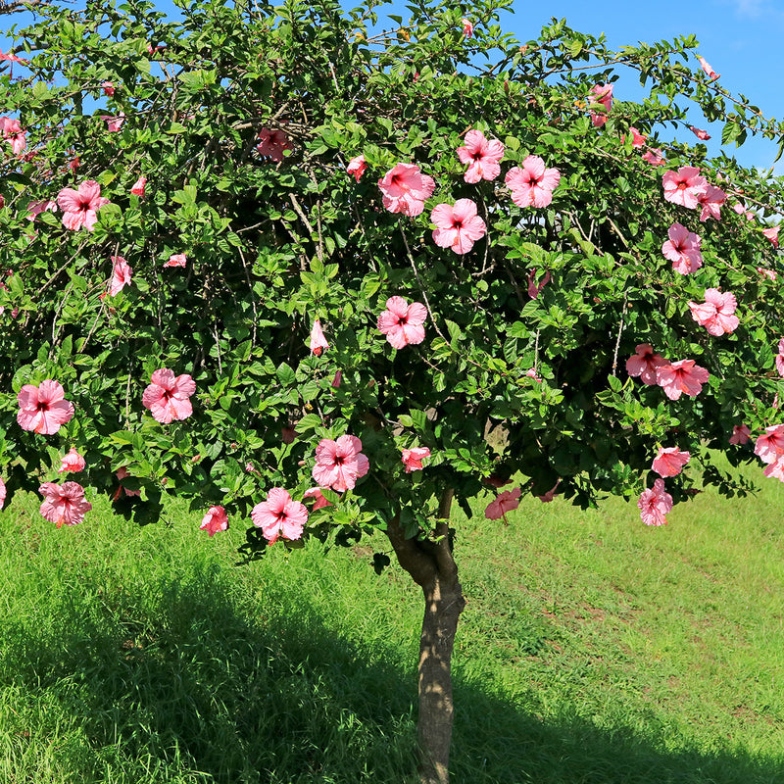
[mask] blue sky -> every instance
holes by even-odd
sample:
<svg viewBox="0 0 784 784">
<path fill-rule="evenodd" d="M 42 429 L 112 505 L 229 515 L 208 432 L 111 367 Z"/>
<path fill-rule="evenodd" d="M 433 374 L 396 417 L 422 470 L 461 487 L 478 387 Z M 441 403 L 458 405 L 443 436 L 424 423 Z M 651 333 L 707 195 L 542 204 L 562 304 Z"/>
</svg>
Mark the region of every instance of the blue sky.
<svg viewBox="0 0 784 784">
<path fill-rule="evenodd" d="M 523 41 L 535 38 L 552 17 L 565 18 L 573 29 L 592 34 L 605 33 L 612 48 L 641 41 L 650 43 L 692 33 L 696 35 L 700 43 L 700 52 L 721 76 L 721 84 L 734 93 L 742 92 L 767 115 L 784 119 L 784 91 L 781 87 L 784 43 L 784 0 L 657 0 L 646 4 L 624 0 L 515 0 L 515 14 L 503 14 L 502 26 Z M 728 151 L 746 165 L 767 168 L 773 165 L 777 146 L 764 140 L 750 140 L 738 151 L 732 146 Z M 615 89 L 616 98 L 639 97 L 638 82 L 633 73 L 624 74 Z M 715 138 L 708 144 L 715 152 L 722 126 L 709 127 L 695 118 L 693 122 L 709 129 Z M 160 11 L 175 11 L 171 0 L 158 0 L 157 5 Z M 0 25 L 10 24 L 13 17 L 0 17 Z M 784 172 L 784 164 L 781 160 L 777 166 L 778 173 Z M 394 4 L 400 9 L 405 3 L 398 1 Z M 352 5 L 351 0 L 344 0 L 344 5 Z"/>
</svg>

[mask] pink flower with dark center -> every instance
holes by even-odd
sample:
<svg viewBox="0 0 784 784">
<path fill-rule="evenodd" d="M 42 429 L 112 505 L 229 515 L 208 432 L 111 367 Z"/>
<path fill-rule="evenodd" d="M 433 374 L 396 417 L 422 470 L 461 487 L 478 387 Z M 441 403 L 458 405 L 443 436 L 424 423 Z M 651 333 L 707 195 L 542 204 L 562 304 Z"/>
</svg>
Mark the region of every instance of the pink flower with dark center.
<svg viewBox="0 0 784 784">
<path fill-rule="evenodd" d="M 456 253 L 460 255 L 467 253 L 471 250 L 475 242 L 482 238 L 486 232 L 486 226 L 482 218 L 478 216 L 476 204 L 470 199 L 458 199 L 453 207 L 447 204 L 438 204 L 431 213 L 431 220 L 437 227 L 432 234 L 434 242 L 440 247 L 450 248 Z"/>
<path fill-rule="evenodd" d="M 484 513 L 486 518 L 493 520 L 505 518 L 506 513 L 518 508 L 521 492 L 521 488 L 514 488 L 513 490 L 501 492 L 486 508 Z"/>
<path fill-rule="evenodd" d="M 673 506 L 673 501 L 672 496 L 665 491 L 664 481 L 656 478 L 653 488 L 643 491 L 637 503 L 642 521 L 647 525 L 652 526 L 660 526 L 667 523 L 666 514 L 670 512 Z"/>
<path fill-rule="evenodd" d="M 422 174 L 417 165 L 399 163 L 377 182 L 382 194 L 383 206 L 392 213 L 401 213 L 411 217 L 421 214 L 424 208 L 424 201 L 431 196 L 435 188 L 435 182 L 431 177 Z"/>
<path fill-rule="evenodd" d="M 592 104 L 600 104 L 603 109 L 590 109 L 590 115 L 594 127 L 601 127 L 606 123 L 607 115 L 611 109 L 613 96 L 613 84 L 603 84 L 592 87 L 589 95 L 589 99 Z"/>
<path fill-rule="evenodd" d="M 284 158 L 284 152 L 287 150 L 293 150 L 293 146 L 289 140 L 286 133 L 280 129 L 272 130 L 265 127 L 260 130 L 259 135 L 260 142 L 256 147 L 257 152 L 261 155 L 268 158 L 277 163 L 282 162 Z"/>
<path fill-rule="evenodd" d="M 36 217 L 42 212 L 47 211 L 52 212 L 56 212 L 58 208 L 56 202 L 51 200 L 42 200 L 38 201 L 32 201 L 27 204 L 28 220 L 35 221 Z"/>
<path fill-rule="evenodd" d="M 92 509 L 92 505 L 85 500 L 84 489 L 78 482 L 68 481 L 60 485 L 50 482 L 44 483 L 39 488 L 39 492 L 46 498 L 40 507 L 40 512 L 45 519 L 56 524 L 58 529 L 63 525 L 75 525 L 82 522 L 86 513 Z"/>
<path fill-rule="evenodd" d="M 705 222 L 709 217 L 720 221 L 720 209 L 726 200 L 726 195 L 723 190 L 708 183 L 705 194 L 698 197 L 698 202 L 701 207 L 700 221 Z"/>
<path fill-rule="evenodd" d="M 402 297 L 394 296 L 386 301 L 386 310 L 381 313 L 378 318 L 378 329 L 387 336 L 388 341 L 395 349 L 401 349 L 408 345 L 423 343 L 425 336 L 424 323 L 427 317 L 427 310 L 423 304 L 415 302 L 410 305 Z"/>
<path fill-rule="evenodd" d="M 699 205 L 699 197 L 706 193 L 708 184 L 706 178 L 700 175 L 700 170 L 695 167 L 686 166 L 678 168 L 677 172 L 671 171 L 665 172 L 662 179 L 665 200 L 688 209 L 696 209 Z"/>
<path fill-rule="evenodd" d="M 86 466 L 86 461 L 75 448 L 71 448 L 67 454 L 61 458 L 61 466 L 57 473 L 65 473 L 70 472 L 75 473 L 83 471 Z"/>
<path fill-rule="evenodd" d="M 402 461 L 405 467 L 405 472 L 410 473 L 417 470 L 422 470 L 422 460 L 426 458 L 430 457 L 431 453 L 429 449 L 425 447 L 414 447 L 416 448 L 402 450 Z"/>
<path fill-rule="evenodd" d="M 720 74 L 716 73 L 707 61 L 703 57 L 699 56 L 697 58 L 702 69 L 706 74 L 710 80 L 715 80 L 719 78 Z"/>
<path fill-rule="evenodd" d="M 690 301 L 688 304 L 695 321 L 706 328 L 709 334 L 717 337 L 726 334 L 731 334 L 739 326 L 739 320 L 734 314 L 737 307 L 737 301 L 733 293 L 727 292 L 722 294 L 718 289 L 710 288 L 705 291 L 705 302 L 700 304 Z"/>
<path fill-rule="evenodd" d="M 329 487 L 337 492 L 342 492 L 355 487 L 357 479 L 367 475 L 369 468 L 369 460 L 362 452 L 362 444 L 359 438 L 349 435 L 340 436 L 336 441 L 328 439 L 322 439 L 316 449 L 316 463 L 312 470 L 312 475 L 318 485 Z"/>
<path fill-rule="evenodd" d="M 543 159 L 534 155 L 530 155 L 523 161 L 522 168 L 514 167 L 506 175 L 505 182 L 512 192 L 512 198 L 515 204 L 520 207 L 526 207 L 531 206 L 541 208 L 548 206 L 552 200 L 552 193 L 560 182 L 560 172 L 554 168 L 546 168 Z"/>
<path fill-rule="evenodd" d="M 360 155 L 351 159 L 347 167 L 347 173 L 355 177 L 356 182 L 359 182 L 367 167 L 364 155 Z"/>
<path fill-rule="evenodd" d="M 111 256 L 110 258 L 113 263 L 113 271 L 109 291 L 110 296 L 114 296 L 120 292 L 125 286 L 131 284 L 132 270 L 123 257 L 119 256 Z"/>
<path fill-rule="evenodd" d="M 464 175 L 464 181 L 471 184 L 479 182 L 483 179 L 489 181 L 496 179 L 500 174 L 500 162 L 504 156 L 505 148 L 501 142 L 495 139 L 487 140 L 482 132 L 478 130 L 471 130 L 465 135 L 464 146 L 457 148 L 457 155 L 462 163 L 469 166 Z"/>
<path fill-rule="evenodd" d="M 306 508 L 301 502 L 292 500 L 290 495 L 284 488 L 272 488 L 269 493 L 266 500 L 256 505 L 251 512 L 252 521 L 255 526 L 261 528 L 264 536 L 271 545 L 282 535 L 287 540 L 297 540 L 301 538 L 308 516 L 308 512 Z"/>
<path fill-rule="evenodd" d="M 57 204 L 63 213 L 62 218 L 63 225 L 70 230 L 77 230 L 84 227 L 92 231 L 97 220 L 97 211 L 103 206 L 109 203 L 108 199 L 100 196 L 100 185 L 91 179 L 79 184 L 78 190 L 67 188 L 62 189 L 57 196 Z"/>
<path fill-rule="evenodd" d="M 104 81 L 101 85 L 103 91 L 106 96 L 112 97 L 115 93 L 116 89 L 112 81 Z"/>
<path fill-rule="evenodd" d="M 47 435 L 56 434 L 61 426 L 71 420 L 74 414 L 74 405 L 64 399 L 64 390 L 61 384 L 54 380 L 43 380 L 38 387 L 29 384 L 22 387 L 17 397 L 20 409 L 17 415 L 17 421 L 21 428 L 25 430 Z"/>
<path fill-rule="evenodd" d="M 660 449 L 652 464 L 652 469 L 662 477 L 670 477 L 678 475 L 682 469 L 689 461 L 690 457 L 690 453 L 686 451 L 681 451 L 676 447 Z"/>
<path fill-rule="evenodd" d="M 709 140 L 711 138 L 710 134 L 706 131 L 698 128 L 694 126 L 689 126 L 690 130 L 696 135 L 698 139 L 705 141 Z"/>
<path fill-rule="evenodd" d="M 691 397 L 696 397 L 702 390 L 702 385 L 708 382 L 709 374 L 707 370 L 697 365 L 694 360 L 681 360 L 673 363 L 667 363 L 658 367 L 656 371 L 658 385 L 662 387 L 667 397 L 671 400 L 678 400 L 683 393 Z"/>
<path fill-rule="evenodd" d="M 304 496 L 306 498 L 314 498 L 315 501 L 310 511 L 315 511 L 332 505 L 330 501 L 324 496 L 322 491 L 324 488 L 317 487 L 315 488 L 311 488 L 305 491 Z"/>
<path fill-rule="evenodd" d="M 701 251 L 701 238 L 695 233 L 690 232 L 678 222 L 672 224 L 668 231 L 669 240 L 662 244 L 662 252 L 665 257 L 673 262 L 673 269 L 680 274 L 686 274 L 693 273 L 702 266 L 703 262 Z"/>
<path fill-rule="evenodd" d="M 754 452 L 764 463 L 769 464 L 776 462 L 784 455 L 784 425 L 774 425 L 766 428 L 766 433 L 760 436 L 757 440 L 755 445 Z"/>
<path fill-rule="evenodd" d="M 26 149 L 26 131 L 22 130 L 19 120 L 5 117 L 0 117 L 0 132 L 5 140 L 9 141 L 15 155 L 19 155 Z"/>
<path fill-rule="evenodd" d="M 733 432 L 729 439 L 729 443 L 732 445 L 743 445 L 749 442 L 751 434 L 749 427 L 744 424 L 742 425 L 737 425 L 733 426 Z"/>
<path fill-rule="evenodd" d="M 780 376 L 784 377 L 784 337 L 778 342 L 778 353 L 775 360 L 777 370 Z"/>
<path fill-rule="evenodd" d="M 177 420 L 184 420 L 192 414 L 192 405 L 189 398 L 196 392 L 196 384 L 190 375 L 184 374 L 175 377 L 173 371 L 166 369 L 159 369 L 152 373 L 151 384 L 147 386 L 143 394 L 143 406 L 150 410 L 155 420 L 165 424 Z"/>
<path fill-rule="evenodd" d="M 329 345 L 324 335 L 319 319 L 315 319 L 310 335 L 310 341 L 309 346 L 312 354 L 320 357 L 324 350 L 328 349 Z"/>
<path fill-rule="evenodd" d="M 100 119 L 107 123 L 107 131 L 112 133 L 119 132 L 125 120 L 125 116 L 123 112 L 120 112 L 120 114 L 116 116 L 106 115 L 100 115 Z"/>
<path fill-rule="evenodd" d="M 200 530 L 206 530 L 211 538 L 217 532 L 227 530 L 229 526 L 227 514 L 223 506 L 211 506 L 203 518 L 200 526 Z"/>
<path fill-rule="evenodd" d="M 642 159 L 653 166 L 661 166 L 666 165 L 666 160 L 662 154 L 662 150 L 658 148 L 651 148 L 642 155 Z"/>
<path fill-rule="evenodd" d="M 174 267 L 185 268 L 187 264 L 187 258 L 185 254 L 172 254 L 168 260 L 163 264 L 163 267 L 168 267 L 172 268 Z"/>
<path fill-rule="evenodd" d="M 140 176 L 131 188 L 130 193 L 144 199 L 146 188 L 147 178 L 143 176 Z"/>
<path fill-rule="evenodd" d="M 778 237 L 780 226 L 776 226 L 767 228 L 762 230 L 763 235 L 773 244 L 774 248 L 779 248 L 779 242 Z"/>
<path fill-rule="evenodd" d="M 469 38 L 473 36 L 473 32 L 474 28 L 472 23 L 467 18 L 463 18 L 461 22 L 463 26 L 463 34 L 465 38 Z"/>
</svg>

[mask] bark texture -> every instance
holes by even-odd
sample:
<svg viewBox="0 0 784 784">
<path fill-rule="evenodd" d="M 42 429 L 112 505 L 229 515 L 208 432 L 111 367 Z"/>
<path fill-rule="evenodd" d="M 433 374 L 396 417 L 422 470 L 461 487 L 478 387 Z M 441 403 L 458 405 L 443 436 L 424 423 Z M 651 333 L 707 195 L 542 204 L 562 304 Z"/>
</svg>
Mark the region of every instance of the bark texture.
<svg viewBox="0 0 784 784">
<path fill-rule="evenodd" d="M 449 535 L 448 520 L 453 492 L 449 490 L 442 495 L 435 542 L 407 539 L 397 519 L 388 525 L 388 535 L 401 565 L 423 590 L 425 607 L 420 644 L 418 679 L 419 710 L 417 727 L 420 756 L 420 776 L 422 784 L 449 784 L 448 770 L 454 713 L 451 673 L 451 659 L 459 617 L 465 605 Z"/>
</svg>

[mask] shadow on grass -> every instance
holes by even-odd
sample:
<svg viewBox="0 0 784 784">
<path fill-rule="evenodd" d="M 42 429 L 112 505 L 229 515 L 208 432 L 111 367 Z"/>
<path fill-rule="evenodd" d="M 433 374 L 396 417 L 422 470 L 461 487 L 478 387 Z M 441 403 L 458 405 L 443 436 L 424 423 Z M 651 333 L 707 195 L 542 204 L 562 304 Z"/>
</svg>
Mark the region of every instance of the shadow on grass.
<svg viewBox="0 0 784 784">
<path fill-rule="evenodd" d="M 64 617 L 55 634 L 10 629 L 3 670 L 14 675 L 0 684 L 52 695 L 82 729 L 94 757 L 60 780 L 143 782 L 178 781 L 230 784 L 313 782 L 351 784 L 362 781 L 399 784 L 413 774 L 415 674 L 396 667 L 379 652 L 364 650 L 335 637 L 299 597 L 294 608 L 291 591 L 267 595 L 264 602 L 277 609 L 251 625 L 227 595 L 227 579 L 218 569 L 202 568 L 183 581 L 162 582 L 153 589 L 155 599 L 138 608 L 128 588 L 103 597 L 99 608 L 92 599 L 72 602 L 72 617 Z M 452 761 L 454 784 L 522 783 L 557 784 L 664 784 L 671 782 L 730 784 L 772 784 L 783 781 L 781 769 L 747 755 L 667 753 L 625 730 L 608 733 L 581 719 L 546 724 L 468 683 L 456 683 L 457 714 Z M 156 777 L 153 768 L 169 771 Z"/>
</svg>

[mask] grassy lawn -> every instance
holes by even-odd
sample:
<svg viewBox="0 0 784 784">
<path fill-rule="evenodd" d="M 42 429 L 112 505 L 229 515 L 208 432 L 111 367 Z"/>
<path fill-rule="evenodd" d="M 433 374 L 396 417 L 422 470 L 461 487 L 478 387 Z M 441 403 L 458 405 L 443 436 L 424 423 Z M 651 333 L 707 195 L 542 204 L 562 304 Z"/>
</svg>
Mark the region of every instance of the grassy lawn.
<svg viewBox="0 0 784 784">
<path fill-rule="evenodd" d="M 377 578 L 372 569 L 373 550 L 388 550 L 383 539 L 363 540 L 352 550 L 314 546 L 288 554 L 276 544 L 261 563 L 235 568 L 236 548 L 244 539 L 244 523 L 210 539 L 197 529 L 200 517 L 172 505 L 164 522 L 139 529 L 99 502 L 82 526 L 57 530 L 38 515 L 36 496 L 18 497 L 0 516 L 0 775 L 2 784 L 181 783 L 259 784 L 405 782 L 413 771 L 415 671 L 421 610 L 419 592 L 397 566 Z M 784 486 L 760 476 L 762 491 L 757 497 L 727 501 L 707 492 L 673 511 L 664 530 L 643 527 L 635 506 L 612 500 L 585 514 L 563 503 L 524 502 L 508 524 L 458 518 L 458 554 L 468 605 L 459 630 L 454 663 L 457 709 L 453 757 L 454 783 L 664 784 L 668 782 L 758 784 L 784 782 Z"/>
</svg>

